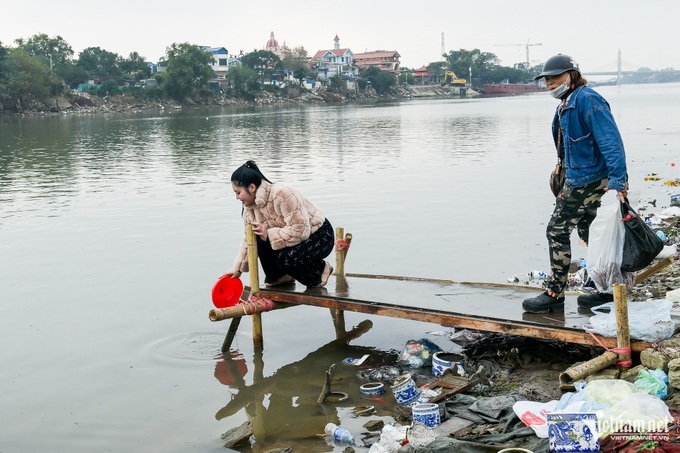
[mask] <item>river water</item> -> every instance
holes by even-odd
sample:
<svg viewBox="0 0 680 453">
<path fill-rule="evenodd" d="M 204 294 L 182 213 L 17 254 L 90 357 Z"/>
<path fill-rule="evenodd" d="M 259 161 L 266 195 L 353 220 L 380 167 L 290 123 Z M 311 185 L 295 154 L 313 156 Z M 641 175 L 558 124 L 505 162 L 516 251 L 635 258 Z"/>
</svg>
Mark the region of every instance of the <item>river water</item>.
<svg viewBox="0 0 680 453">
<path fill-rule="evenodd" d="M 327 310 L 311 307 L 299 307 L 263 314 L 264 352 L 254 352 L 249 318 L 244 318 L 232 347 L 233 359 L 224 360 L 219 351 L 229 322 L 209 322 L 211 285 L 230 267 L 241 237 L 240 204 L 235 200 L 229 180 L 232 171 L 247 159 L 255 160 L 269 179 L 298 187 L 323 210 L 333 224 L 354 235 L 345 271 L 505 283 L 509 277 L 547 268 L 545 226 L 553 205 L 546 181 L 555 157 L 548 128 L 557 102 L 544 93 L 514 97 L 403 101 L 388 104 L 279 107 L 14 118 L 0 118 L 0 387 L 0 452 L 223 451 L 220 434 L 251 419 L 262 433 L 255 452 L 277 445 L 298 445 L 311 451 L 333 451 L 323 440 L 308 438 L 334 420 L 358 432 L 367 418 L 352 417 L 351 406 L 321 409 L 314 404 L 330 362 L 355 354 L 399 351 L 409 339 L 427 337 L 447 350 L 451 341 L 434 334 L 443 328 L 418 322 L 345 313 L 347 327 L 368 326 L 365 333 L 346 347 L 334 345 L 335 331 Z M 663 179 L 680 178 L 680 83 L 599 88 L 610 103 L 626 144 L 632 195 L 642 205 L 656 198 L 658 209 L 669 205 L 669 195 L 680 191 L 643 178 L 654 171 Z M 353 373 L 346 370 L 337 373 L 353 386 Z M 575 245 L 574 257 L 585 257 L 585 250 Z"/>
</svg>

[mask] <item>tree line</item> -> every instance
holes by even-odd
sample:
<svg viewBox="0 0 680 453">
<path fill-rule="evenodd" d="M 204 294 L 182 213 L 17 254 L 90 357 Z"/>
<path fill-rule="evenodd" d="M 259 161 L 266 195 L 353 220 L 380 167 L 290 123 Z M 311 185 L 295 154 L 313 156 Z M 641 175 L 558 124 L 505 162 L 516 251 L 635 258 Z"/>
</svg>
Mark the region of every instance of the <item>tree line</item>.
<svg viewBox="0 0 680 453">
<path fill-rule="evenodd" d="M 165 97 L 181 102 L 188 97 L 210 96 L 219 88 L 225 95 L 248 99 L 257 97 L 262 90 L 280 91 L 281 83 L 268 84 L 264 81 L 283 81 L 293 79 L 297 81 L 297 88 L 303 89 L 305 79 L 315 76 L 316 71 L 308 65 L 308 52 L 301 46 L 293 48 L 281 58 L 269 51 L 259 50 L 239 55 L 240 64 L 229 67 L 226 86 L 217 87 L 212 69 L 213 55 L 200 47 L 187 43 L 174 43 L 166 48 L 166 55 L 157 63 L 163 70 L 153 75 L 145 58 L 134 51 L 125 57 L 98 47 L 88 47 L 76 56 L 71 46 L 60 36 L 50 37 L 45 34 L 36 34 L 27 39 L 17 38 L 14 46 L 5 46 L 0 41 L 0 105 L 14 105 L 30 98 L 42 100 L 67 93 L 88 81 L 95 81 L 94 86 L 88 86 L 87 91 L 100 96 L 114 95 L 123 92 L 148 99 Z M 445 71 L 452 71 L 462 78 L 472 77 L 471 84 L 478 87 L 484 84 L 505 81 L 514 83 L 529 82 L 541 69 L 541 65 L 530 67 L 523 62 L 512 67 L 502 66 L 495 54 L 477 49 L 469 50 L 462 49 L 442 55 L 442 60 L 427 65 L 428 73 L 440 81 Z M 360 72 L 357 81 L 360 90 L 370 87 L 379 94 L 387 94 L 398 83 L 415 84 L 412 70 L 402 68 L 397 78 L 391 73 L 372 67 Z M 346 81 L 336 74 L 328 80 L 325 89 L 340 93 L 346 92 Z M 150 78 L 157 79 L 157 88 L 143 88 L 139 82 Z"/>
</svg>

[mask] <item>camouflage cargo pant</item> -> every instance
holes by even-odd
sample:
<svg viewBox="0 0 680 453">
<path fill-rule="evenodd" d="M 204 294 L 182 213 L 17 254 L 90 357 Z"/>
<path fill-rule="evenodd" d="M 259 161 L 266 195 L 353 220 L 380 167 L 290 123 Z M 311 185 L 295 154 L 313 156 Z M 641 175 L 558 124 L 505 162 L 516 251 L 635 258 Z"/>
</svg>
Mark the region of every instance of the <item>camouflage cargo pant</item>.
<svg viewBox="0 0 680 453">
<path fill-rule="evenodd" d="M 565 184 L 562 190 L 558 195 L 555 207 L 547 227 L 546 235 L 548 240 L 550 258 L 551 272 L 546 284 L 547 288 L 562 297 L 567 284 L 569 269 L 571 262 L 571 234 L 575 227 L 580 239 L 588 243 L 589 228 L 595 217 L 607 184 L 607 178 L 581 187 L 571 187 Z"/>
</svg>

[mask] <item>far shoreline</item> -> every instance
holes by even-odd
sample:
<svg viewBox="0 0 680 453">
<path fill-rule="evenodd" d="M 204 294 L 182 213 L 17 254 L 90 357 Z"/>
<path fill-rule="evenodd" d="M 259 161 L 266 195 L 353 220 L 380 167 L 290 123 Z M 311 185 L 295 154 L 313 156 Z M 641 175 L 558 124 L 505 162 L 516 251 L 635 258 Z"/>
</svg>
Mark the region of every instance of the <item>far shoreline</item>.
<svg viewBox="0 0 680 453">
<path fill-rule="evenodd" d="M 275 95 L 266 91 L 260 92 L 258 97 L 251 100 L 220 95 L 209 97 L 186 98 L 181 102 L 168 99 L 147 99 L 123 94 L 116 96 L 102 97 L 86 93 L 74 93 L 66 95 L 51 97 L 43 101 L 33 100 L 26 101 L 27 106 L 19 104 L 10 109 L 0 106 L 0 117 L 52 116 L 70 114 L 126 113 L 156 110 L 168 111 L 198 108 L 249 107 L 280 105 L 299 105 L 306 104 L 335 105 L 349 103 L 379 101 L 388 102 L 421 98 L 434 99 L 464 98 L 478 96 L 478 93 L 470 88 L 466 95 L 460 95 L 444 87 L 432 86 L 402 86 L 393 89 L 387 95 L 379 95 L 373 90 L 357 93 L 342 94 L 319 90 L 301 93 L 297 96 Z"/>
</svg>

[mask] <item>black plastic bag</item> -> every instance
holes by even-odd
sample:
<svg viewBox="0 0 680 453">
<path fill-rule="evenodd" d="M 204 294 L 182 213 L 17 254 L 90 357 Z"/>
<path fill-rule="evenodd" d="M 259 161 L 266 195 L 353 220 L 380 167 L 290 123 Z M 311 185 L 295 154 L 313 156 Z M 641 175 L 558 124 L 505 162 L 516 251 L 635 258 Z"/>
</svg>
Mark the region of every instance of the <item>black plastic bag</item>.
<svg viewBox="0 0 680 453">
<path fill-rule="evenodd" d="M 625 228 L 625 235 L 621 270 L 627 272 L 633 272 L 644 268 L 650 264 L 657 255 L 661 252 L 664 247 L 664 243 L 636 212 L 631 208 L 627 201 L 621 204 L 622 220 Z"/>
</svg>

